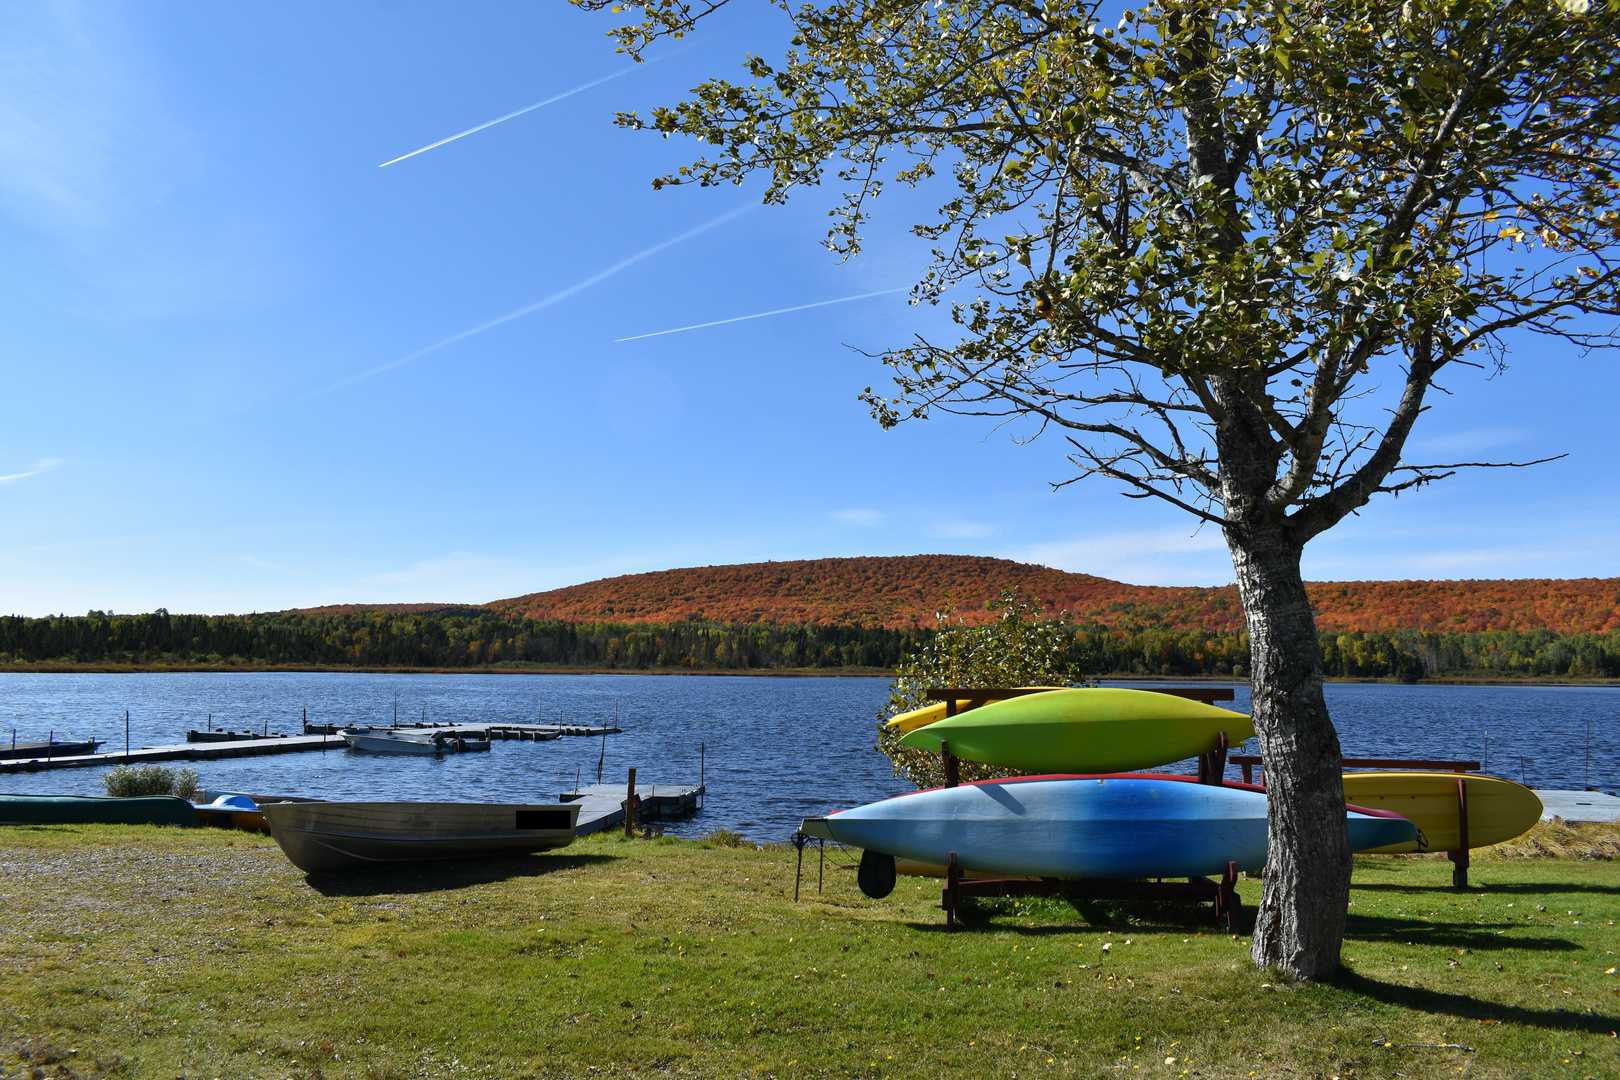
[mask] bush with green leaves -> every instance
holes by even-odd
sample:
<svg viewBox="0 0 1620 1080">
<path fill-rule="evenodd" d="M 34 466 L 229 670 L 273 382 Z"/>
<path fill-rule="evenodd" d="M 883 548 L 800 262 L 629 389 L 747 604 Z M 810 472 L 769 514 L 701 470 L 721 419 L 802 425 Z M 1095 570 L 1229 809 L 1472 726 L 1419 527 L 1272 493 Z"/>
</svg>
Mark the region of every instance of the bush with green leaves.
<svg viewBox="0 0 1620 1080">
<path fill-rule="evenodd" d="M 102 783 L 108 795 L 114 797 L 130 797 L 170 795 L 190 799 L 199 792 L 199 777 L 195 770 L 184 766 L 177 768 L 159 765 L 147 765 L 135 767 L 119 765 L 102 777 Z"/>
<path fill-rule="evenodd" d="M 939 755 L 899 745 L 903 736 L 886 725 L 892 717 L 931 703 L 926 691 L 931 687 L 977 688 L 1075 685 L 1084 680 L 1083 656 L 1077 656 L 1075 636 L 1066 629 L 1063 617 L 1048 617 L 1040 606 L 1021 599 L 1016 590 L 1002 590 L 999 598 L 985 605 L 997 614 L 994 622 L 984 626 L 952 625 L 949 610 L 938 617 L 938 633 L 899 663 L 887 708 L 878 717 L 879 742 L 876 748 L 892 760 L 896 775 L 903 775 L 921 788 L 938 787 L 946 781 Z M 985 779 L 1021 773 L 961 760 L 958 773 L 963 780 Z"/>
</svg>

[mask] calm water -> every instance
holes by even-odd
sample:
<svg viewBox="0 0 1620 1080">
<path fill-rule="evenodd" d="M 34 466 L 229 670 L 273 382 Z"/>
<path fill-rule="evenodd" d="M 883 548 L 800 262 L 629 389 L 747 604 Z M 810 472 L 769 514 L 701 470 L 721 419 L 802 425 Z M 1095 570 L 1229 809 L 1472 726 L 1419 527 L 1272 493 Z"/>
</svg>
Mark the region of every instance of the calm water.
<svg viewBox="0 0 1620 1080">
<path fill-rule="evenodd" d="M 431 759 L 382 757 L 344 750 L 195 763 L 206 787 L 329 798 L 551 800 L 582 778 L 620 783 L 631 765 L 645 783 L 691 783 L 704 774 L 710 791 L 703 812 L 678 829 L 694 833 L 725 826 L 758 840 L 784 840 L 803 817 L 903 792 L 886 759 L 873 750 L 876 715 L 887 699 L 886 679 L 687 676 L 455 675 L 257 673 L 253 674 L 0 675 L 0 738 L 43 739 L 48 735 L 104 738 L 112 750 L 123 745 L 126 708 L 134 746 L 182 743 L 187 729 L 204 727 L 211 712 L 215 726 L 299 733 L 304 708 L 312 722 L 387 723 L 398 705 L 400 718 L 471 722 L 569 721 L 599 723 L 618 717 L 623 734 L 603 739 L 566 738 L 542 743 L 497 742 L 491 752 Z M 1612 791 L 1620 784 L 1620 688 L 1408 686 L 1333 684 L 1326 691 L 1347 755 L 1489 759 L 1490 771 L 1538 787 L 1579 788 L 1587 785 L 1587 729 L 1590 724 L 1590 784 Z M 0 775 L 0 792 L 98 794 L 101 769 Z M 1247 689 L 1239 687 L 1236 708 L 1247 710 Z"/>
</svg>

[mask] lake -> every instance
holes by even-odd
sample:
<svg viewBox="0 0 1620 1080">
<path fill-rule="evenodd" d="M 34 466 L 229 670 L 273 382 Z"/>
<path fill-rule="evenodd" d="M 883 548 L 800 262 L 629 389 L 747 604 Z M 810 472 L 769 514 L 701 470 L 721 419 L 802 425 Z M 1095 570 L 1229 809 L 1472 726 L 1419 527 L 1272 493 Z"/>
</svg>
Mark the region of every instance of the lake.
<svg viewBox="0 0 1620 1080">
<path fill-rule="evenodd" d="M 130 714 L 132 746 L 181 743 L 190 728 L 220 727 L 300 733 L 304 709 L 312 722 L 387 724 L 393 717 L 476 723 L 618 722 L 624 731 L 605 740 L 569 737 L 543 743 L 496 742 L 491 752 L 434 758 L 384 757 L 343 750 L 194 763 L 206 787 L 326 798 L 551 801 L 580 780 L 622 783 L 632 765 L 643 783 L 695 783 L 703 773 L 710 791 L 702 813 L 673 830 L 693 834 L 724 827 L 761 841 L 785 841 L 802 818 L 907 791 L 874 747 L 877 715 L 888 698 L 885 679 L 640 675 L 549 675 L 304 673 L 0 674 L 0 739 L 43 740 L 47 735 L 106 738 L 109 750 L 123 747 L 125 710 Z M 1347 755 L 1488 760 L 1490 773 L 1541 787 L 1615 789 L 1620 783 L 1620 688 L 1328 684 L 1328 700 Z M 0 792 L 99 794 L 101 768 L 0 776 Z M 1247 687 L 1237 687 L 1236 709 L 1247 711 Z"/>
</svg>

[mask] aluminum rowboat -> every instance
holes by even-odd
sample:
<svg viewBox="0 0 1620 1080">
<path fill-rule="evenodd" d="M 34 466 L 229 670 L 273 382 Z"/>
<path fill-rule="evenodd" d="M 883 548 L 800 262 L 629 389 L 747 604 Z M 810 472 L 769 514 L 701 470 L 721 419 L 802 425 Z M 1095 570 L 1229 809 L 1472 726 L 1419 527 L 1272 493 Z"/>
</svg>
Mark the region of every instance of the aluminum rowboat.
<svg viewBox="0 0 1620 1080">
<path fill-rule="evenodd" d="M 392 864 L 424 860 L 508 856 L 566 846 L 574 840 L 579 804 L 511 804 L 400 802 L 291 802 L 260 805 L 273 838 L 294 865 L 310 874 L 353 872 L 388 868 Z"/>
</svg>

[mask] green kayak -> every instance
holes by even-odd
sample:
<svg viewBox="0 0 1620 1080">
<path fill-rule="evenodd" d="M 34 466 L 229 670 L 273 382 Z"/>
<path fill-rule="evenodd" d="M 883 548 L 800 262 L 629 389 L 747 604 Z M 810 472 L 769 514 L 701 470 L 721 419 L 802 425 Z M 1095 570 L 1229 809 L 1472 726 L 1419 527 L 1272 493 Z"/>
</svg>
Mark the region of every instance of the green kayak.
<svg viewBox="0 0 1620 1080">
<path fill-rule="evenodd" d="M 1235 746 L 1255 734 L 1250 717 L 1177 696 L 1141 690 L 1112 688 L 1080 688 L 1056 690 L 993 703 L 912 731 L 901 740 L 901 745 L 938 753 L 944 740 L 957 758 L 1035 773 L 1100 773 L 1123 772 L 1172 763 L 1219 749 L 1219 733 L 1225 730 L 1229 746 Z"/>
<path fill-rule="evenodd" d="M 132 797 L 124 798 L 70 796 L 0 795 L 0 824 L 138 824 L 200 826 L 200 821 L 194 805 L 185 799 L 171 796 Z"/>
</svg>

